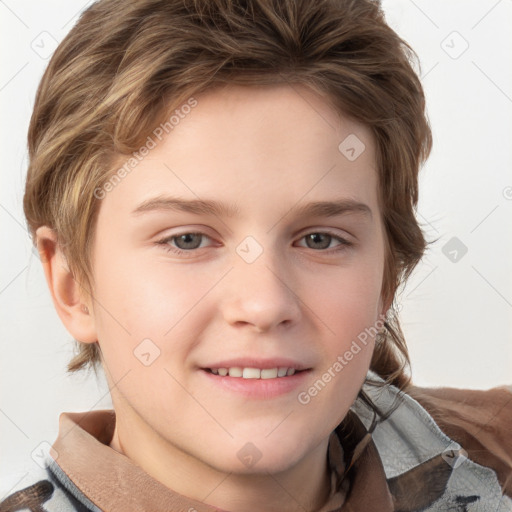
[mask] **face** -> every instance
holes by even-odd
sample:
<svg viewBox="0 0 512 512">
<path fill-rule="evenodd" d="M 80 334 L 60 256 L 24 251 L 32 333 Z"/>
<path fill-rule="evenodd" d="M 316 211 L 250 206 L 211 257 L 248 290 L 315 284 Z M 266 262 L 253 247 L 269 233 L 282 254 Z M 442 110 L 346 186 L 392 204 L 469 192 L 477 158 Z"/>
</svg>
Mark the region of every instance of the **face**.
<svg viewBox="0 0 512 512">
<path fill-rule="evenodd" d="M 368 128 L 339 115 L 318 95 L 305 87 L 280 85 L 248 88 L 236 86 L 211 91 L 196 98 L 197 102 L 162 141 L 154 137 L 157 145 L 102 199 L 95 234 L 93 254 L 94 290 L 93 317 L 118 420 L 117 429 L 126 453 L 144 445 L 149 458 L 165 451 L 191 468 L 207 467 L 226 472 L 245 474 L 285 471 L 306 460 L 319 447 L 325 448 L 330 433 L 341 422 L 357 395 L 368 371 L 374 343 L 371 335 L 361 344 L 361 334 L 375 324 L 385 310 L 380 298 L 384 265 L 384 231 L 378 205 L 374 142 Z"/>
</svg>

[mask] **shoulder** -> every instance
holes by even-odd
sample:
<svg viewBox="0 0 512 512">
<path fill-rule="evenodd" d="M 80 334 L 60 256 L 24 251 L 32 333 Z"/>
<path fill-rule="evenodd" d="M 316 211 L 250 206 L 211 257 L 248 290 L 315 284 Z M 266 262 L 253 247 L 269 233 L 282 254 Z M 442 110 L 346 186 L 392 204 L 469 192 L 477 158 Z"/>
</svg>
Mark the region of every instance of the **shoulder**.
<svg viewBox="0 0 512 512">
<path fill-rule="evenodd" d="M 9 486 L 8 482 L 2 482 L 2 495 L 0 503 L 0 512 L 26 509 L 31 510 L 35 509 L 40 510 L 52 497 L 54 493 L 55 485 L 50 476 L 45 472 L 40 472 L 36 474 L 33 472 L 24 474 L 14 486 Z"/>
<path fill-rule="evenodd" d="M 83 512 L 95 512 L 99 510 L 93 504 L 91 508 L 87 500 L 75 487 L 54 461 L 47 457 L 45 466 L 37 469 L 32 467 L 26 471 L 22 471 L 12 475 L 9 481 L 0 481 L 0 512 L 11 512 L 19 510 L 54 512 L 76 511 Z"/>
<path fill-rule="evenodd" d="M 467 453 L 468 458 L 481 465 L 493 469 L 506 495 L 512 496 L 512 386 L 503 386 L 485 390 L 473 390 L 444 387 L 434 388 L 428 388 L 413 386 L 407 389 L 407 394 L 417 401 L 430 415 L 444 433 L 462 446 Z"/>
</svg>

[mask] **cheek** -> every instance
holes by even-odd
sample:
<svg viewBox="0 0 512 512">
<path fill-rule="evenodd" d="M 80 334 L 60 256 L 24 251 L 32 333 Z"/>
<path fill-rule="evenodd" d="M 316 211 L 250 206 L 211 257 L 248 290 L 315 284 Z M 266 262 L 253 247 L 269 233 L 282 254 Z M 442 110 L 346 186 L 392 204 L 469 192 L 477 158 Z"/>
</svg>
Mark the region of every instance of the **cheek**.
<svg viewBox="0 0 512 512">
<path fill-rule="evenodd" d="M 383 270 L 383 262 L 371 256 L 360 258 L 353 264 L 344 268 L 340 268 L 326 278 L 309 284 L 306 304 L 310 304 L 334 339 L 345 342 L 357 336 L 361 331 L 375 323 L 379 316 Z"/>
<path fill-rule="evenodd" d="M 96 258 L 99 263 L 95 268 L 96 289 L 95 294 L 97 314 L 95 316 L 98 339 L 107 362 L 115 365 L 119 368 L 131 367 L 138 364 L 133 355 L 143 340 L 150 340 L 156 346 L 153 350 L 163 356 L 160 360 L 169 359 L 167 354 L 172 341 L 172 357 L 179 362 L 185 355 L 185 350 L 191 349 L 191 341 L 199 334 L 194 329 L 200 329 L 206 315 L 203 298 L 218 280 L 218 273 L 187 270 L 184 266 L 166 264 L 162 261 L 155 261 L 147 265 L 124 258 L 116 257 L 113 251 L 105 251 Z M 146 342 L 150 349 L 151 344 Z"/>
<path fill-rule="evenodd" d="M 324 334 L 322 341 L 318 346 L 323 352 L 322 365 L 305 388 L 301 390 L 297 396 L 298 403 L 307 411 L 313 415 L 323 415 L 329 428 L 333 428 L 340 422 L 355 399 L 365 379 L 373 353 L 375 337 L 381 325 L 379 306 L 382 274 L 381 267 L 370 259 L 366 261 L 360 260 L 357 266 L 341 270 L 332 279 L 327 280 L 322 293 L 317 287 L 310 296 L 312 309 L 318 312 L 319 323 L 322 327 Z"/>
</svg>

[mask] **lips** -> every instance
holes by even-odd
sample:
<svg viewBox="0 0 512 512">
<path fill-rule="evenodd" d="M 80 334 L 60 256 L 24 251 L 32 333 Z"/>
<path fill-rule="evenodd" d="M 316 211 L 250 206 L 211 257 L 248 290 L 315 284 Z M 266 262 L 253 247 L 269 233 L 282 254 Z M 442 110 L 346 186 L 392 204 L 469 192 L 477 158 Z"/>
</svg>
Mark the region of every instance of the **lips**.
<svg viewBox="0 0 512 512">
<path fill-rule="evenodd" d="M 229 364 L 241 364 L 240 360 L 234 361 L 228 361 L 212 364 L 212 368 L 206 367 L 200 368 L 202 374 L 207 380 L 208 389 L 212 386 L 220 390 L 236 395 L 256 400 L 266 400 L 286 396 L 298 388 L 303 388 L 312 369 L 302 364 L 288 360 L 257 361 L 254 366 L 245 366 L 252 363 L 244 359 L 242 363 L 244 366 L 226 366 Z M 280 364 L 287 363 L 283 366 L 274 366 L 276 362 Z M 217 367 L 216 364 L 226 364 L 225 367 Z M 286 375 L 283 374 L 286 369 Z"/>
</svg>

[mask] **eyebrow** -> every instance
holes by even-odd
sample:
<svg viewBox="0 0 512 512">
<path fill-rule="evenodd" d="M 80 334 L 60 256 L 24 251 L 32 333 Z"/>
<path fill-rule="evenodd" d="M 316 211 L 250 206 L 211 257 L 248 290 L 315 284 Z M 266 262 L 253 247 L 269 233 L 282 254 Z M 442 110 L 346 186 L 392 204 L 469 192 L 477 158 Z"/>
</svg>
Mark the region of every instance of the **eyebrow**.
<svg viewBox="0 0 512 512">
<path fill-rule="evenodd" d="M 201 199 L 186 200 L 177 197 L 159 196 L 144 201 L 132 211 L 132 215 L 137 216 L 146 213 L 156 211 L 178 211 L 201 215 L 205 215 L 234 218 L 240 215 L 240 210 L 236 204 L 226 204 L 215 200 Z M 298 217 L 332 217 L 349 214 L 359 214 L 372 219 L 372 209 L 367 205 L 349 198 L 344 198 L 332 201 L 318 201 L 295 207 L 286 214 L 292 213 Z"/>
</svg>

